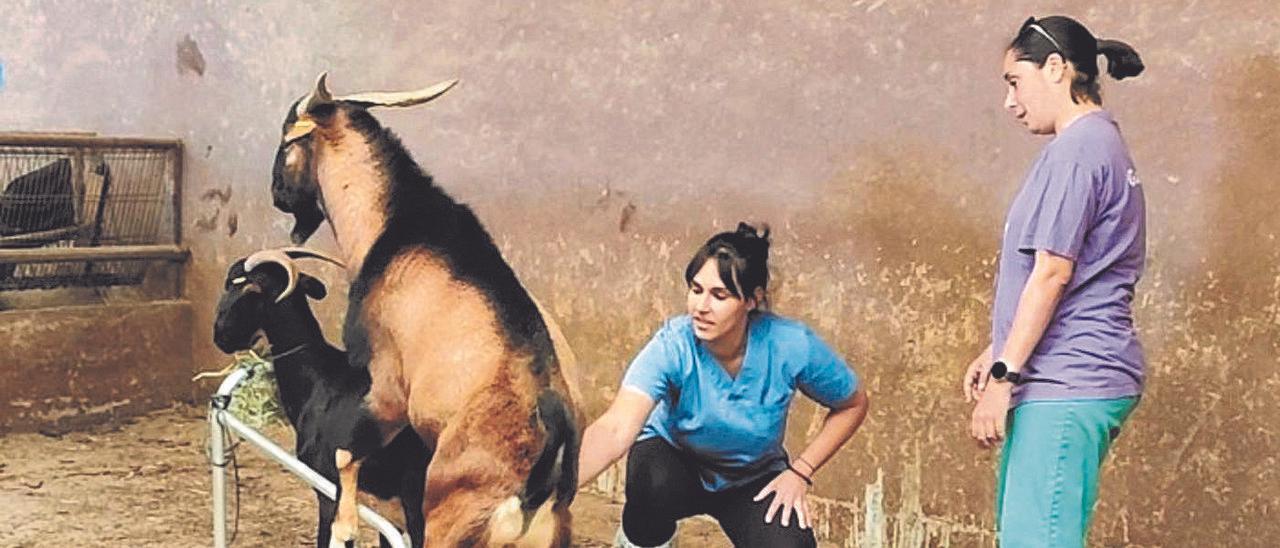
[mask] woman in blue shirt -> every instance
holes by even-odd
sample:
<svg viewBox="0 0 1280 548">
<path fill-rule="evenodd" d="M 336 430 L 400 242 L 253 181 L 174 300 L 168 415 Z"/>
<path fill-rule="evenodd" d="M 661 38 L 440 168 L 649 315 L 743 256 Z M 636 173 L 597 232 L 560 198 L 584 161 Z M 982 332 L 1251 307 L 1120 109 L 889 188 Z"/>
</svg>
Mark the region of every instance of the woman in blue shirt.
<svg viewBox="0 0 1280 548">
<path fill-rule="evenodd" d="M 677 520 L 701 513 L 715 518 L 735 546 L 816 546 L 805 497 L 816 471 L 853 435 L 866 415 L 869 401 L 855 374 L 834 351 L 804 324 L 763 311 L 768 281 L 768 228 L 762 234 L 743 222 L 736 231 L 717 234 L 699 249 L 686 268 L 688 314 L 668 320 L 634 359 L 610 408 L 586 429 L 581 446 L 579 479 L 584 484 L 627 453 L 626 501 L 618 546 L 666 546 L 674 535 Z M 782 446 L 788 409 L 796 389 L 830 409 L 818 434 L 800 454 L 790 458 Z"/>
</svg>

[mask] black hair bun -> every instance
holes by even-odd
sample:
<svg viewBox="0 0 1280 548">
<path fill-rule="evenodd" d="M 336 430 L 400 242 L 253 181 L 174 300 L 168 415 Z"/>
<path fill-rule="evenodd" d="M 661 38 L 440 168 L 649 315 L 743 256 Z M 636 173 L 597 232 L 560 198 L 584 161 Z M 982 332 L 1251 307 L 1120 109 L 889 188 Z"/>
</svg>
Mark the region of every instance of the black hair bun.
<svg viewBox="0 0 1280 548">
<path fill-rule="evenodd" d="M 768 224 L 761 222 L 759 228 L 746 222 L 740 222 L 735 233 L 738 240 L 735 246 L 741 254 L 759 259 L 768 260 L 770 243 L 770 228 Z"/>
<path fill-rule="evenodd" d="M 746 222 L 739 222 L 736 232 L 738 235 L 746 237 L 750 239 L 755 238 L 768 240 L 770 233 L 770 226 L 766 223 L 761 223 L 760 228 L 758 228 Z"/>
<path fill-rule="evenodd" d="M 1146 67 L 1137 52 L 1128 44 L 1114 40 L 1097 40 L 1097 46 L 1099 54 L 1104 55 L 1108 61 L 1107 73 L 1117 80 L 1140 75 Z"/>
</svg>

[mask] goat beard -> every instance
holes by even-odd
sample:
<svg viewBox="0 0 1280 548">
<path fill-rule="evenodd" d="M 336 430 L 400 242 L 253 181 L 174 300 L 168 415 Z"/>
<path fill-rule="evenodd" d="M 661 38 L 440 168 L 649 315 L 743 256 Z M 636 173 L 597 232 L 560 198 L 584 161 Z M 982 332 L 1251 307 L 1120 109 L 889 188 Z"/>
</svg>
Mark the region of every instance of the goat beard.
<svg viewBox="0 0 1280 548">
<path fill-rule="evenodd" d="M 294 226 L 291 231 L 291 241 L 296 245 L 302 245 L 313 235 L 325 219 L 324 215 L 316 206 L 312 206 L 294 212 Z"/>
</svg>

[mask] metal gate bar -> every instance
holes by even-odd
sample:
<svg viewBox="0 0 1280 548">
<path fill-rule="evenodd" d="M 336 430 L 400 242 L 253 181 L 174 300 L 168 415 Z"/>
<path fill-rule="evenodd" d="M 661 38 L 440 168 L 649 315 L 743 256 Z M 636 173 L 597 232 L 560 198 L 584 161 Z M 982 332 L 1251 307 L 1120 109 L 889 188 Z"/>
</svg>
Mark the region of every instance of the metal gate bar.
<svg viewBox="0 0 1280 548">
<path fill-rule="evenodd" d="M 335 498 L 336 486 L 330 481 L 261 434 L 243 423 L 227 410 L 235 387 L 249 376 L 249 369 L 239 368 L 227 376 L 211 400 L 209 417 L 210 431 L 210 448 L 212 480 L 213 532 L 214 548 L 227 548 L 226 507 L 226 480 L 225 476 L 226 458 L 223 434 L 229 430 L 245 441 L 261 450 L 267 457 L 281 464 L 288 470 L 331 499 Z M 386 538 L 394 548 L 408 548 L 400 531 L 390 522 L 365 505 L 359 505 L 358 514 L 363 520 L 372 525 Z"/>
</svg>

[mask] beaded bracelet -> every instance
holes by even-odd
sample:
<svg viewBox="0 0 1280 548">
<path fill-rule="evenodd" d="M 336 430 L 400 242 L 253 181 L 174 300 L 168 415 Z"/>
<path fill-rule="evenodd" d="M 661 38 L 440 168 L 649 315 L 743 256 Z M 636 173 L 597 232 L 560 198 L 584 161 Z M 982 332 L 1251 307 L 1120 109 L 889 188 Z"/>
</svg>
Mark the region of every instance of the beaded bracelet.
<svg viewBox="0 0 1280 548">
<path fill-rule="evenodd" d="M 787 468 L 802 479 L 808 486 L 812 486 L 813 482 L 811 478 L 802 473 L 797 469 L 789 462 L 787 464 Z"/>
</svg>

